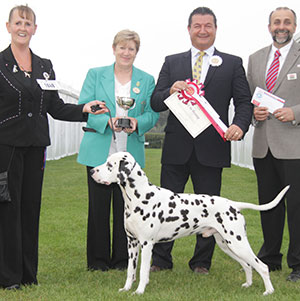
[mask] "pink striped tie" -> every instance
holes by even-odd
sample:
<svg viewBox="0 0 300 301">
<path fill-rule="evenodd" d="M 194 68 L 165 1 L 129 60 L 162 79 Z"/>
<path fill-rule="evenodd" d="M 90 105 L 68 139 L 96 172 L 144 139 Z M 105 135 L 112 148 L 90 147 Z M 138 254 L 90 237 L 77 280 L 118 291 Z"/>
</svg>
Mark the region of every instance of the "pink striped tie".
<svg viewBox="0 0 300 301">
<path fill-rule="evenodd" d="M 266 81 L 266 85 L 268 92 L 272 92 L 273 89 L 275 85 L 277 79 L 279 68 L 279 58 L 281 54 L 280 54 L 279 50 L 277 50 L 274 55 L 274 59 L 268 71 Z"/>
</svg>

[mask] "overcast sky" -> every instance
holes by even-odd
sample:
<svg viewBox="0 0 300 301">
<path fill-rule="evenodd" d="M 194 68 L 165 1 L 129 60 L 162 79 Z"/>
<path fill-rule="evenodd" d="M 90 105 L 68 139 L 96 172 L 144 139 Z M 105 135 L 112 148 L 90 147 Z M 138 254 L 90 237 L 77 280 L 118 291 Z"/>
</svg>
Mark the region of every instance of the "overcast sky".
<svg viewBox="0 0 300 301">
<path fill-rule="evenodd" d="M 123 28 L 137 31 L 141 39 L 141 47 L 135 62 L 135 66 L 151 74 L 157 79 L 160 70 L 166 55 L 172 54 L 188 50 L 190 46 L 190 41 L 187 29 L 187 22 L 189 15 L 193 9 L 199 6 L 207 6 L 213 10 L 217 18 L 218 27 L 215 45 L 218 50 L 243 57 L 245 69 L 247 66 L 248 56 L 255 51 L 271 43 L 271 38 L 267 28 L 269 13 L 278 6 L 287 6 L 293 9 L 300 17 L 300 0 L 267 1 L 259 0 L 187 0 L 154 0 L 150 1 L 140 0 L 113 0 L 109 1 L 101 0 L 52 0 L 48 1 L 40 0 L 29 0 L 22 2 L 15 0 L 2 0 L 0 14 L 0 50 L 6 49 L 10 42 L 10 36 L 7 32 L 5 24 L 7 20 L 10 9 L 16 5 L 27 3 L 36 12 L 38 29 L 31 42 L 31 50 L 39 56 L 51 59 L 58 80 L 76 89 L 80 90 L 88 69 L 94 67 L 108 65 L 114 62 L 111 45 L 114 35 Z"/>
</svg>

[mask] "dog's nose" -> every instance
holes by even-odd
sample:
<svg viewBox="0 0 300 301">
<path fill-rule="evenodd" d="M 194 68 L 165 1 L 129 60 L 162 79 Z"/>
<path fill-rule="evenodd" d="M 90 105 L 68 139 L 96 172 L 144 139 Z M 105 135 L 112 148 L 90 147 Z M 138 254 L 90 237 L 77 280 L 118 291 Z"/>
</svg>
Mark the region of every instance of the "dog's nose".
<svg viewBox="0 0 300 301">
<path fill-rule="evenodd" d="M 94 168 L 93 170 L 92 168 L 90 171 L 90 176 L 92 176 L 95 172 Z"/>
</svg>

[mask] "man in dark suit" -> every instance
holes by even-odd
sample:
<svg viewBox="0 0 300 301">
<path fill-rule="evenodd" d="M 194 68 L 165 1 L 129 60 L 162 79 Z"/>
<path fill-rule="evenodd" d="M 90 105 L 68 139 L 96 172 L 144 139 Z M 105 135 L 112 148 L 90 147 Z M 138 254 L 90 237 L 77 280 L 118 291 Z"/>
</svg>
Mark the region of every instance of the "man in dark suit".
<svg viewBox="0 0 300 301">
<path fill-rule="evenodd" d="M 162 154 L 161 186 L 176 192 L 183 192 L 186 182 L 191 174 L 194 192 L 200 194 L 220 195 L 222 168 L 230 166 L 230 141 L 236 141 L 241 139 L 248 129 L 252 115 L 252 109 L 250 92 L 241 58 L 217 51 L 214 46 L 217 27 L 215 14 L 208 8 L 200 7 L 192 12 L 189 18 L 188 29 L 192 44 L 191 50 L 166 57 L 156 87 L 152 96 L 151 103 L 153 110 L 159 112 L 167 110 L 164 100 L 177 91 L 189 89 L 185 79 L 200 78 L 200 82 L 204 84 L 205 97 L 220 116 L 221 120 L 228 126 L 228 109 L 232 97 L 235 108 L 235 114 L 232 122 L 225 134 L 226 143 L 212 125 L 205 130 L 194 139 L 175 116 L 170 111 L 165 130 L 165 139 Z M 193 258 L 189 262 L 190 268 L 196 273 L 208 274 L 214 249 L 215 241 L 213 237 L 207 238 L 198 235 Z M 164 269 L 172 269 L 173 265 L 171 253 L 173 242 L 155 244 L 153 251 L 153 260 L 151 271 L 158 271 Z M 199 55 L 199 51 L 204 51 L 201 67 L 201 74 L 191 73 Z"/>
<path fill-rule="evenodd" d="M 291 185 L 286 197 L 286 202 L 282 201 L 276 208 L 261 214 L 261 220 L 264 238 L 264 242 L 258 254 L 259 258 L 268 265 L 271 271 L 282 270 L 282 256 L 281 249 L 286 213 L 288 221 L 289 237 L 289 247 L 287 257 L 288 266 L 293 270 L 286 280 L 295 282 L 300 280 L 300 237 L 299 233 L 300 225 L 300 204 L 299 200 L 300 194 L 300 141 L 300 45 L 292 39 L 296 29 L 296 15 L 294 11 L 285 7 L 279 7 L 270 14 L 268 28 L 273 40 L 272 44 L 257 51 L 249 57 L 248 72 L 248 77 L 251 93 L 258 86 L 285 100 L 284 107 L 277 110 L 271 115 L 267 107 L 254 107 L 255 128 L 253 138 L 253 148 L 252 153 L 255 171 L 257 176 L 259 200 L 260 204 L 268 203 L 285 185 Z M 270 68 L 274 72 L 273 66 L 274 56 L 279 50 L 278 68 L 275 77 L 270 77 L 273 81 L 273 85 L 269 85 L 268 74 Z"/>
</svg>

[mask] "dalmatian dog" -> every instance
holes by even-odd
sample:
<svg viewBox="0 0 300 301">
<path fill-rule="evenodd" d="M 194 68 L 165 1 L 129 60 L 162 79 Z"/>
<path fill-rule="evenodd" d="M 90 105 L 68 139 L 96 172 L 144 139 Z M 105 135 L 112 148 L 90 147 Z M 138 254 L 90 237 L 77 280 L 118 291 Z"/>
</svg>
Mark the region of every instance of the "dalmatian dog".
<svg viewBox="0 0 300 301">
<path fill-rule="evenodd" d="M 136 279 L 136 273 L 140 248 L 141 252 L 140 280 L 135 294 L 143 294 L 149 278 L 152 250 L 155 243 L 167 242 L 182 237 L 194 234 L 201 234 L 205 237 L 214 236 L 219 247 L 227 254 L 240 263 L 246 275 L 246 282 L 241 286 L 248 287 L 252 285 L 252 267 L 258 272 L 264 281 L 265 289 L 264 296 L 273 293 L 274 289 L 270 280 L 268 266 L 258 259 L 252 250 L 247 239 L 245 221 L 240 211 L 244 209 L 251 209 L 261 211 L 269 210 L 277 205 L 290 187 L 285 187 L 274 200 L 267 204 L 261 205 L 232 201 L 223 197 L 197 194 L 175 193 L 169 190 L 158 187 L 150 183 L 146 175 L 132 155 L 126 152 L 119 152 L 108 157 L 107 162 L 91 170 L 91 176 L 96 182 L 108 185 L 112 183 L 119 183 L 124 199 L 125 228 L 128 240 L 128 250 L 129 258 L 126 283 L 119 291 L 127 291 L 131 289 L 133 283 Z"/>
</svg>

